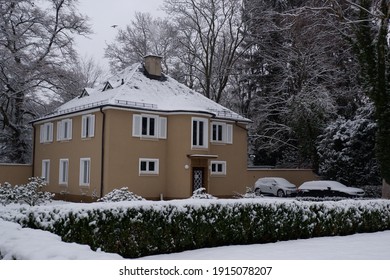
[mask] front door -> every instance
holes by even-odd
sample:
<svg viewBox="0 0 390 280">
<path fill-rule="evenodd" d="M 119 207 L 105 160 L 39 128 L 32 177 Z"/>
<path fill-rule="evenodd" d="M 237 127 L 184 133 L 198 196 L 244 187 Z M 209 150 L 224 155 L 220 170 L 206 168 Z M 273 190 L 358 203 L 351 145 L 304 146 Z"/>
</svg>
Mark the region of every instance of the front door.
<svg viewBox="0 0 390 280">
<path fill-rule="evenodd" d="M 192 174 L 193 182 L 193 191 L 194 191 L 200 188 L 204 188 L 205 187 L 204 180 L 204 173 L 205 175 L 204 169 L 205 171 L 204 167 L 195 167 L 191 170 L 193 170 Z"/>
</svg>

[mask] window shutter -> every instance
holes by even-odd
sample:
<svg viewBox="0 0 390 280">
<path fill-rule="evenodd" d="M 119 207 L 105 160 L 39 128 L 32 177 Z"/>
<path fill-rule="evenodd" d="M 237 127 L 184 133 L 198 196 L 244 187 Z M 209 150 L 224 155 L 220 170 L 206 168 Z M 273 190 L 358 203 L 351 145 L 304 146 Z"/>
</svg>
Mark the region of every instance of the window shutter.
<svg viewBox="0 0 390 280">
<path fill-rule="evenodd" d="M 165 117 L 160 117 L 159 120 L 159 138 L 162 139 L 166 139 L 167 137 L 167 118 Z"/>
<path fill-rule="evenodd" d="M 48 141 L 51 142 L 53 141 L 53 123 L 49 123 L 48 126 L 49 126 L 48 133 L 49 131 Z"/>
<path fill-rule="evenodd" d="M 62 121 L 58 121 L 60 122 L 57 122 L 57 141 L 61 141 L 62 137 Z"/>
<path fill-rule="evenodd" d="M 87 129 L 87 120 L 88 116 L 82 116 L 82 127 L 81 136 L 82 138 L 86 138 L 87 134 L 86 127 Z"/>
<path fill-rule="evenodd" d="M 71 118 L 68 122 L 68 135 L 67 133 L 68 137 L 67 139 L 72 139 L 72 121 Z"/>
<path fill-rule="evenodd" d="M 226 143 L 231 144 L 233 144 L 233 125 L 227 125 L 226 128 Z"/>
<path fill-rule="evenodd" d="M 142 120 L 141 115 L 133 115 L 133 122 L 132 133 L 133 137 L 141 137 L 141 122 Z"/>
<path fill-rule="evenodd" d="M 44 141 L 44 134 L 45 126 L 44 125 L 40 125 L 40 143 L 43 143 Z"/>
<path fill-rule="evenodd" d="M 88 133 L 89 137 L 94 137 L 95 120 L 95 115 L 91 115 L 89 116 L 90 120 L 89 127 L 89 131 Z"/>
</svg>

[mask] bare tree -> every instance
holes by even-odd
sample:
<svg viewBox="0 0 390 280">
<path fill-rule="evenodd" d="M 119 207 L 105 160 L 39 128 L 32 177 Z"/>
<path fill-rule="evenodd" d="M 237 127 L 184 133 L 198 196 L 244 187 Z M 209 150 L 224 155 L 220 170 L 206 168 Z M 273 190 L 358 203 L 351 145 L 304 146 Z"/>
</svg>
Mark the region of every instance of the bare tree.
<svg viewBox="0 0 390 280">
<path fill-rule="evenodd" d="M 164 4 L 165 10 L 172 18 L 177 25 L 179 33 L 178 37 L 181 52 L 186 55 L 180 56 L 181 62 L 185 67 L 184 72 L 191 77 L 185 78 L 191 81 L 192 86 L 214 101 L 219 102 L 223 100 L 225 91 L 235 64 L 242 51 L 239 47 L 242 43 L 245 35 L 245 26 L 243 23 L 241 15 L 242 8 L 240 0 L 165 0 Z"/>
<path fill-rule="evenodd" d="M 163 57 L 164 71 L 165 73 L 169 73 L 170 67 L 172 64 L 172 60 L 176 57 L 175 53 L 177 48 L 176 41 L 177 31 L 167 19 L 154 18 L 148 13 L 135 12 L 135 19 L 124 29 L 119 29 L 117 36 L 114 42 L 108 45 L 105 51 L 105 55 L 110 61 L 110 66 L 113 72 L 118 71 L 134 63 L 140 62 L 145 55 L 152 53 Z"/>
<path fill-rule="evenodd" d="M 334 20 L 327 10 L 323 1 L 263 1 L 247 0 L 245 4 L 248 29 L 248 37 L 251 52 L 247 62 L 247 78 L 243 81 L 254 96 L 252 100 L 252 116 L 255 121 L 255 131 L 252 135 L 258 155 L 259 163 L 280 164 L 287 166 L 316 168 L 318 163 L 316 148 L 316 140 L 329 120 L 333 119 L 338 114 L 352 114 L 355 109 L 345 105 L 358 98 L 362 90 L 355 86 L 357 79 L 357 68 L 349 45 L 333 27 Z"/>
<path fill-rule="evenodd" d="M 64 69 L 73 63 L 76 57 L 76 53 L 73 47 L 73 35 L 87 35 L 90 31 L 86 17 L 76 12 L 76 0 L 49 0 L 38 2 L 30 0 L 20 0 L 8 1 L 0 0 L 0 7 L 0 123 L 2 132 L 0 139 L 0 160 L 22 163 L 29 161 L 31 137 L 28 121 L 37 116 L 31 107 L 32 101 L 36 100 L 37 95 L 42 89 L 55 91 L 58 86 L 56 82 L 64 73 Z"/>
</svg>

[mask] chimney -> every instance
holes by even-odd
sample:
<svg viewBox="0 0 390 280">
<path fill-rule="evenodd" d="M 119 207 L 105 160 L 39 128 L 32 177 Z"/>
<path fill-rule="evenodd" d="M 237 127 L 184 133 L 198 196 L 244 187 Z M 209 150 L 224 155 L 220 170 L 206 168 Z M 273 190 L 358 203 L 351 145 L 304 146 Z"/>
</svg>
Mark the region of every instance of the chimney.
<svg viewBox="0 0 390 280">
<path fill-rule="evenodd" d="M 161 63 L 162 58 L 161 56 L 153 55 L 146 55 L 144 58 L 144 67 L 149 77 L 155 79 L 160 79 L 162 74 Z"/>
</svg>

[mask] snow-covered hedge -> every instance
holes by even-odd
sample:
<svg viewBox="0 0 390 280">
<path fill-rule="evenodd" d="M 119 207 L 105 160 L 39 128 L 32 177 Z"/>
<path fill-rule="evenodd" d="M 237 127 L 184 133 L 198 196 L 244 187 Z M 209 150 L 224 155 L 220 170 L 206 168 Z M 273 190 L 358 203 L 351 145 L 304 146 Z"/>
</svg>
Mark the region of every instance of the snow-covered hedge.
<svg viewBox="0 0 390 280">
<path fill-rule="evenodd" d="M 52 193 L 44 191 L 44 187 L 47 185 L 44 179 L 39 177 L 30 177 L 28 183 L 24 185 L 19 185 L 13 186 L 8 183 L 0 184 L 0 204 L 6 205 L 13 203 L 18 203 L 22 204 L 25 203 L 31 206 L 38 205 L 43 203 L 50 202 L 54 196 Z"/>
<path fill-rule="evenodd" d="M 170 253 L 199 248 L 238 244 L 262 243 L 323 236 L 345 235 L 363 232 L 372 232 L 390 229 L 390 200 L 346 200 L 334 202 L 309 202 L 290 200 L 286 201 L 265 199 L 220 200 L 187 200 L 171 202 L 136 201 L 130 202 L 83 204 L 79 206 L 74 204 L 53 207 L 45 206 L 26 208 L 18 213 L 7 214 L 0 211 L 0 216 L 4 219 L 14 219 L 25 226 L 49 230 L 61 236 L 66 241 L 90 245 L 94 249 L 98 248 L 107 252 L 117 253 L 125 257 L 138 257 L 153 254 Z"/>
</svg>

